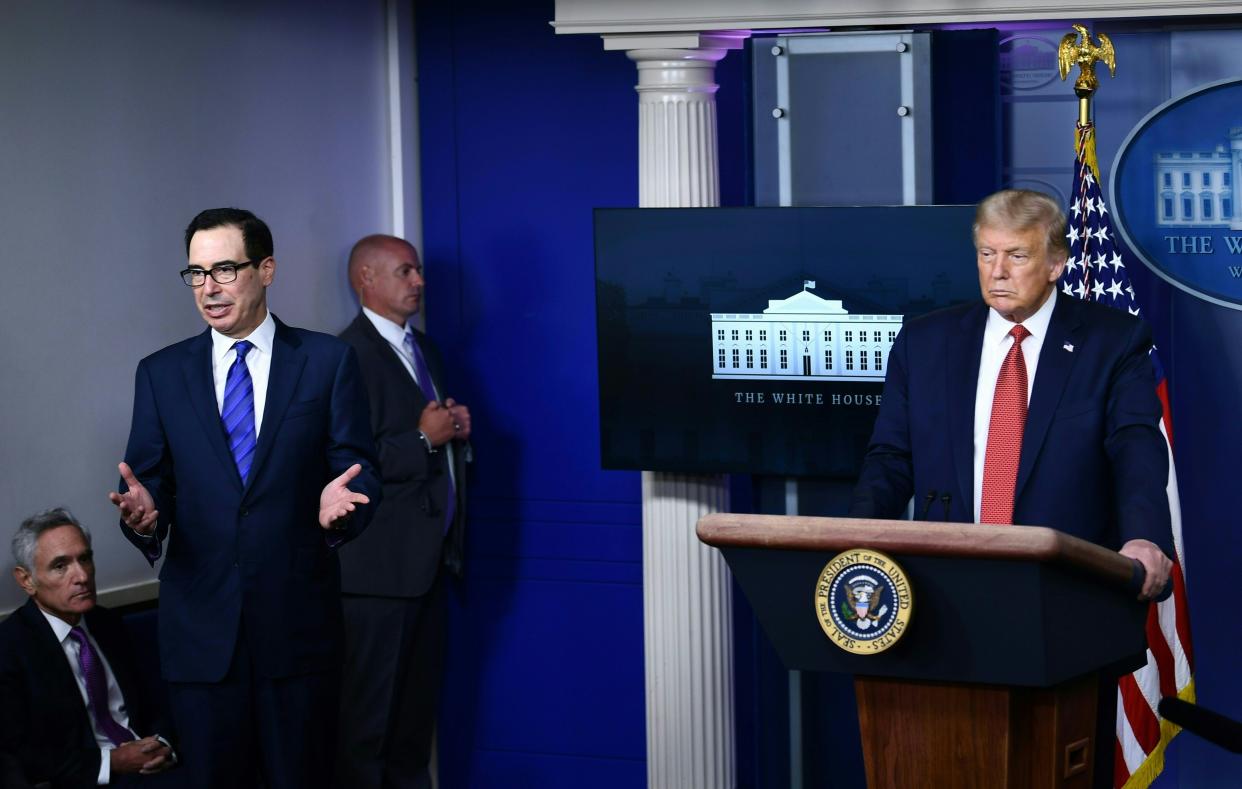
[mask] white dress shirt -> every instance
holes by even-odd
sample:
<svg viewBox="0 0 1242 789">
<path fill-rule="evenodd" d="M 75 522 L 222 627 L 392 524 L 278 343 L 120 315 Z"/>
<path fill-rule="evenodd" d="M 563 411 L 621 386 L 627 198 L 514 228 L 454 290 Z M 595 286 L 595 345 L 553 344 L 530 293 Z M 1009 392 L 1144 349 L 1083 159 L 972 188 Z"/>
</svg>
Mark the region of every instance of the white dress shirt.
<svg viewBox="0 0 1242 789">
<path fill-rule="evenodd" d="M 261 430 L 269 379 L 275 330 L 275 322 L 269 311 L 263 322 L 244 339 L 253 345 L 244 359 L 252 380 L 256 440 Z M 238 340 L 219 333 L 213 327 L 211 331 L 213 376 L 218 410 L 222 412 L 228 371 L 236 359 L 237 353 L 233 347 Z"/>
<path fill-rule="evenodd" d="M 974 466 L 973 509 L 975 522 L 980 522 L 984 466 L 992 408 L 996 385 L 1004 359 L 1014 342 L 1009 333 L 1016 324 L 1002 317 L 995 309 L 989 308 L 982 344 L 975 402 L 973 468 Z M 1055 286 L 1044 304 L 1022 324 L 1031 334 L 1022 342 L 1021 348 L 1027 373 L 1027 397 L 1028 405 L 1035 380 L 1040 354 L 1057 297 Z"/>
<path fill-rule="evenodd" d="M 101 756 L 97 785 L 107 785 L 110 779 L 110 752 L 115 746 L 106 734 L 98 728 L 94 716 L 89 709 L 89 697 L 84 676 L 81 671 L 78 642 L 69 636 L 72 626 L 63 620 L 40 609 L 61 645 L 78 685 Z M 79 624 L 103 665 L 107 686 L 108 710 L 114 720 L 124 728 L 129 729 L 129 718 L 121 691 L 106 656 L 89 630 L 84 617 Z"/>
</svg>

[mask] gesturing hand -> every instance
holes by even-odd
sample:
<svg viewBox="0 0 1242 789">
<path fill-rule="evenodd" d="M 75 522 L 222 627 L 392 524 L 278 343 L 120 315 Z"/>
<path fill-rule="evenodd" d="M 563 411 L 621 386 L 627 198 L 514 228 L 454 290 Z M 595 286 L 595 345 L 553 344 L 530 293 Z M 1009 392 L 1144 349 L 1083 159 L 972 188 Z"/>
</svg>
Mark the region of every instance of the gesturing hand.
<svg viewBox="0 0 1242 789">
<path fill-rule="evenodd" d="M 153 499 L 147 490 L 136 478 L 127 463 L 121 462 L 118 467 L 120 474 L 128 489 L 125 493 L 109 492 L 109 499 L 118 509 L 125 524 L 134 531 L 143 535 L 150 535 L 154 530 L 159 514 L 155 507 Z"/>
<path fill-rule="evenodd" d="M 366 495 L 349 490 L 348 483 L 360 474 L 362 469 L 361 464 L 354 464 L 342 474 L 332 481 L 323 489 L 320 499 L 319 522 L 323 529 L 338 529 L 343 528 L 358 504 L 367 504 L 371 500 Z"/>
</svg>

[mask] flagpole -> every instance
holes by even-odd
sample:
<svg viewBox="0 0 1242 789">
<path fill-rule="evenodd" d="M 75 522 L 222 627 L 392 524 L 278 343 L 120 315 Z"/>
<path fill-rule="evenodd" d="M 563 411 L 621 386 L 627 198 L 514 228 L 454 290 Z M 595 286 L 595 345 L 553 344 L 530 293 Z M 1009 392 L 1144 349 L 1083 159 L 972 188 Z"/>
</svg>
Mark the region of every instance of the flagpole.
<svg viewBox="0 0 1242 789">
<path fill-rule="evenodd" d="M 1183 570 L 1182 524 L 1172 444 L 1172 429 L 1167 379 L 1155 348 L 1149 353 L 1156 376 L 1156 394 L 1164 411 L 1160 426 L 1166 440 L 1169 459 L 1168 495 L 1174 548 L 1171 599 L 1148 605 L 1146 665 L 1118 679 L 1116 735 L 1111 747 L 1097 743 L 1101 756 L 1112 750 L 1114 789 L 1147 789 L 1163 769 L 1165 749 L 1180 729 L 1159 715 L 1157 700 L 1166 696 L 1192 701 L 1196 697 L 1186 588 Z M 1059 285 L 1067 296 L 1102 303 L 1140 315 L 1140 310 L 1126 267 L 1126 255 L 1112 227 L 1101 189 L 1090 103 L 1098 84 L 1093 65 L 1103 61 L 1115 76 L 1115 58 L 1111 40 L 1100 32 L 1094 45 L 1085 26 L 1076 24 L 1073 33 L 1065 34 L 1058 49 L 1058 66 L 1063 81 L 1075 64 L 1081 69 L 1074 86 L 1079 102 L 1074 180 L 1070 198 L 1069 257 Z"/>
</svg>

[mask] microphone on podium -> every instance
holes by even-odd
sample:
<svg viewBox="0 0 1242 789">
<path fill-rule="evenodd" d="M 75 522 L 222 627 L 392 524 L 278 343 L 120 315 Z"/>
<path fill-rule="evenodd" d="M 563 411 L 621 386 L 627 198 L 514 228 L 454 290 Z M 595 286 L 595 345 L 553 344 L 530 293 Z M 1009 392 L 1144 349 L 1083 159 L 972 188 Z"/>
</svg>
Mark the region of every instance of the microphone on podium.
<svg viewBox="0 0 1242 789">
<path fill-rule="evenodd" d="M 1242 724 L 1216 712 L 1174 697 L 1164 697 L 1159 703 L 1158 708 L 1159 714 L 1165 719 L 1202 738 L 1234 753 L 1242 753 Z"/>
</svg>

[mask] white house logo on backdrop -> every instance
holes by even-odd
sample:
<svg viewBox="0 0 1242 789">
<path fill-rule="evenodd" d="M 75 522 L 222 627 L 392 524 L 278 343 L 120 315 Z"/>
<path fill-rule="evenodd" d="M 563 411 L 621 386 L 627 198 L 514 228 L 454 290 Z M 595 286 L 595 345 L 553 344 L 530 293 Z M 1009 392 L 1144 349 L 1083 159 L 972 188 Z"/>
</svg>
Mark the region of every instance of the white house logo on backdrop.
<svg viewBox="0 0 1242 789">
<path fill-rule="evenodd" d="M 1117 229 L 1130 249 L 1156 274 L 1180 289 L 1206 301 L 1235 309 L 1242 309 L 1242 222 L 1235 189 L 1242 177 L 1242 79 L 1236 78 L 1200 86 L 1159 106 L 1138 123 L 1120 147 L 1112 169 L 1111 191 Z"/>
<path fill-rule="evenodd" d="M 806 280 L 803 290 L 786 299 L 769 300 L 768 307 L 759 314 L 731 313 L 711 313 L 713 379 L 819 380 L 865 382 L 882 382 L 886 372 L 889 352 L 903 321 L 903 315 L 854 315 L 845 310 L 841 300 L 828 300 L 810 292 L 817 284 Z"/>
<path fill-rule="evenodd" d="M 1156 155 L 1155 190 L 1157 195 L 1156 222 L 1161 227 L 1242 229 L 1242 219 L 1238 215 L 1233 194 L 1234 185 L 1242 171 L 1242 126 L 1228 129 L 1228 144 L 1218 144 L 1213 151 L 1160 151 Z"/>
<path fill-rule="evenodd" d="M 1000 56 L 1000 79 L 1015 91 L 1030 91 L 1045 87 L 1054 82 L 1058 76 L 1057 43 L 1044 37 L 1029 35 L 1019 35 L 999 40 L 998 45 Z"/>
</svg>

